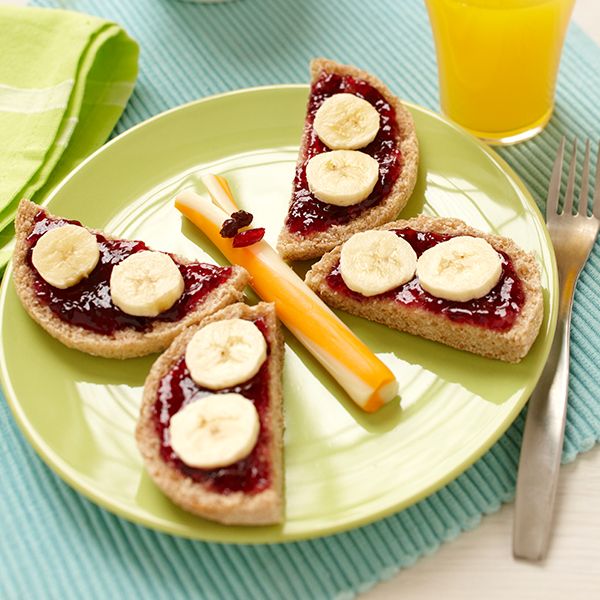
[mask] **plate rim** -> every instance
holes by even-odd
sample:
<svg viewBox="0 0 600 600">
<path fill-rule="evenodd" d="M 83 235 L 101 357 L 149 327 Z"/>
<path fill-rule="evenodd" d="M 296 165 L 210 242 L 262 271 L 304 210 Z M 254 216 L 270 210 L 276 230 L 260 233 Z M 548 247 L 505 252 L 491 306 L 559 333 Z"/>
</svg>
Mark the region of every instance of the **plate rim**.
<svg viewBox="0 0 600 600">
<path fill-rule="evenodd" d="M 248 540 L 247 528 L 243 529 L 245 536 L 236 535 L 237 528 L 228 527 L 229 534 L 227 540 L 217 536 L 205 535 L 199 530 L 190 531 L 184 526 L 174 522 L 156 518 L 152 520 L 130 510 L 124 505 L 99 491 L 83 484 L 87 477 L 69 466 L 37 433 L 25 416 L 11 382 L 5 360 L 3 355 L 0 359 L 0 382 L 13 416 L 21 432 L 45 464 L 68 485 L 90 501 L 118 517 L 154 530 L 184 538 L 217 543 L 230 543 L 246 545 L 273 543 L 289 543 L 328 536 L 359 528 L 397 513 L 423 500 L 444 487 L 463 473 L 485 454 L 504 434 L 515 420 L 528 400 L 541 375 L 545 362 L 541 362 L 538 370 L 525 387 L 521 396 L 490 437 L 466 459 L 440 479 L 400 503 L 371 515 L 364 516 L 350 523 L 336 524 L 314 531 L 283 534 L 277 526 L 252 527 L 249 531 L 257 533 L 256 539 Z M 550 284 L 548 291 L 549 313 L 547 317 L 549 341 L 554 337 L 558 314 L 558 276 L 555 254 L 543 216 L 532 195 L 514 169 L 491 147 L 443 115 L 428 108 L 402 99 L 404 105 L 436 119 L 476 145 L 487 154 L 506 175 L 524 198 L 541 224 L 550 259 L 548 269 Z M 198 105 L 232 96 L 258 92 L 277 91 L 289 89 L 309 89 L 309 85 L 300 83 L 245 87 L 204 97 L 170 108 L 144 120 L 114 137 L 92 153 L 68 174 L 40 205 L 47 206 L 57 196 L 66 184 L 99 155 L 124 138 L 155 121 L 166 117 L 173 113 L 187 110 Z M 12 260 L 7 267 L 0 286 L 0 307 L 4 306 L 12 277 L 13 267 Z M 0 340 L 3 339 L 3 320 L 0 318 Z M 549 342 L 545 359 L 551 350 Z"/>
</svg>

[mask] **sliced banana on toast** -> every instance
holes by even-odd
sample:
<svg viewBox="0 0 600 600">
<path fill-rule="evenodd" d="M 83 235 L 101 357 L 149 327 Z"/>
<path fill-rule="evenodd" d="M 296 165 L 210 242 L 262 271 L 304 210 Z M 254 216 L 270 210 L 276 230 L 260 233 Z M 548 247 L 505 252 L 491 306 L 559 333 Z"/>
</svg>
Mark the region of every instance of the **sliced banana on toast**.
<svg viewBox="0 0 600 600">
<path fill-rule="evenodd" d="M 227 393 L 225 394 L 212 394 L 189 403 L 171 417 L 169 430 L 171 446 L 184 463 L 193 467 L 205 469 L 213 469 L 230 465 L 248 456 L 256 444 L 260 428 L 259 416 L 253 402 L 238 393 Z"/>
<path fill-rule="evenodd" d="M 306 167 L 306 174 L 309 187 L 312 193 L 321 201 L 338 206 L 350 206 L 361 202 L 369 196 L 378 180 L 379 172 L 379 164 L 377 160 L 362 152 L 350 150 L 337 150 L 321 153 L 311 158 Z"/>
<path fill-rule="evenodd" d="M 113 303 L 126 313 L 134 316 L 155 317 L 172 307 L 175 302 L 180 298 L 184 290 L 184 281 L 181 273 L 171 257 L 165 253 L 146 250 L 132 254 L 113 268 L 110 279 L 110 290 Z"/>
<path fill-rule="evenodd" d="M 75 285 L 90 274 L 96 266 L 100 257 L 100 253 L 96 237 L 86 229 L 72 224 L 65 224 L 48 231 L 38 241 L 32 251 L 32 263 L 44 280 L 54 287 L 61 289 L 66 289 Z"/>
<path fill-rule="evenodd" d="M 355 234 L 342 245 L 340 255 L 340 273 L 348 288 L 365 296 L 373 296 L 395 288 L 411 280 L 416 273 L 421 287 L 433 296 L 450 301 L 464 302 L 484 296 L 490 292 L 498 282 L 502 271 L 502 261 L 497 251 L 484 239 L 470 236 L 458 236 L 429 248 L 418 257 L 410 244 L 390 230 L 373 230 Z"/>
<path fill-rule="evenodd" d="M 367 101 L 353 94 L 345 93 L 339 93 L 326 99 L 317 111 L 314 121 L 315 132 L 322 142 L 332 150 L 355 150 L 365 147 L 375 139 L 380 126 L 380 116 L 376 109 Z"/>
<path fill-rule="evenodd" d="M 421 287 L 434 296 L 451 301 L 463 302 L 482 297 L 489 293 L 498 282 L 502 271 L 502 263 L 498 253 L 485 239 L 469 236 L 459 236 L 438 244 L 427 250 L 419 257 L 416 266 L 416 271 Z"/>
<path fill-rule="evenodd" d="M 255 324 L 247 320 L 237 318 L 213 322 L 207 325 L 194 334 L 187 346 L 185 356 L 187 365 L 193 380 L 199 385 L 212 389 L 216 389 L 234 386 L 248 380 L 257 373 L 266 357 L 267 348 L 264 337 Z"/>
<path fill-rule="evenodd" d="M 373 230 L 355 234 L 342 245 L 340 259 L 340 272 L 345 283 L 352 290 L 368 297 L 383 293 L 399 286 L 413 278 L 417 262 L 417 256 L 410 244 L 391 231 L 379 230 Z"/>
</svg>

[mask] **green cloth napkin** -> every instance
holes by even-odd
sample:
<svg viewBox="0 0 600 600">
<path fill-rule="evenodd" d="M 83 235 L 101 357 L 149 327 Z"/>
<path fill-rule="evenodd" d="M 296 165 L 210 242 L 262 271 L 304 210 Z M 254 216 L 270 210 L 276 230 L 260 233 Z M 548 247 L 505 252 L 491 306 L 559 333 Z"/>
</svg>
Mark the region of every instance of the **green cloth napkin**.
<svg viewBox="0 0 600 600">
<path fill-rule="evenodd" d="M 19 200 L 24 197 L 40 202 L 68 172 L 106 140 L 120 116 L 133 90 L 137 75 L 138 45 L 121 27 L 109 21 L 79 13 L 60 10 L 0 6 L 0 276 L 10 257 L 14 232 L 13 222 Z"/>
</svg>

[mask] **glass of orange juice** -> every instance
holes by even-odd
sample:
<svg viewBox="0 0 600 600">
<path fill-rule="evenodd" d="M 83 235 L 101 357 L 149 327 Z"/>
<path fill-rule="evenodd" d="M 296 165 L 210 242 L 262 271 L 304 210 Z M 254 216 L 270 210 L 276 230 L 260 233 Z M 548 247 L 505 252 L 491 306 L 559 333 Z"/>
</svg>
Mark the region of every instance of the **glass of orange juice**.
<svg viewBox="0 0 600 600">
<path fill-rule="evenodd" d="M 426 0 L 437 53 L 441 109 L 450 118 L 489 143 L 504 144 L 516 143 L 531 138 L 544 128 L 552 114 L 555 85 L 563 42 L 575 0 Z"/>
</svg>

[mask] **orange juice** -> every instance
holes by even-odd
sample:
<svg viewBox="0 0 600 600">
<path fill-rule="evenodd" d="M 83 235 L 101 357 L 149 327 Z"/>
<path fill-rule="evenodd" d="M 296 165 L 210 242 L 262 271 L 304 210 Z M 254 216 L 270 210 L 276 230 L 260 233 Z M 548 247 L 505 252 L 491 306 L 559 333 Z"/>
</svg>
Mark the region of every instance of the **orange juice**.
<svg viewBox="0 0 600 600">
<path fill-rule="evenodd" d="M 542 129 L 552 114 L 554 91 L 562 47 L 574 0 L 426 0 L 437 51 L 441 108 L 444 113 L 479 137 L 498 143 L 509 143 L 527 139 Z"/>
</svg>

